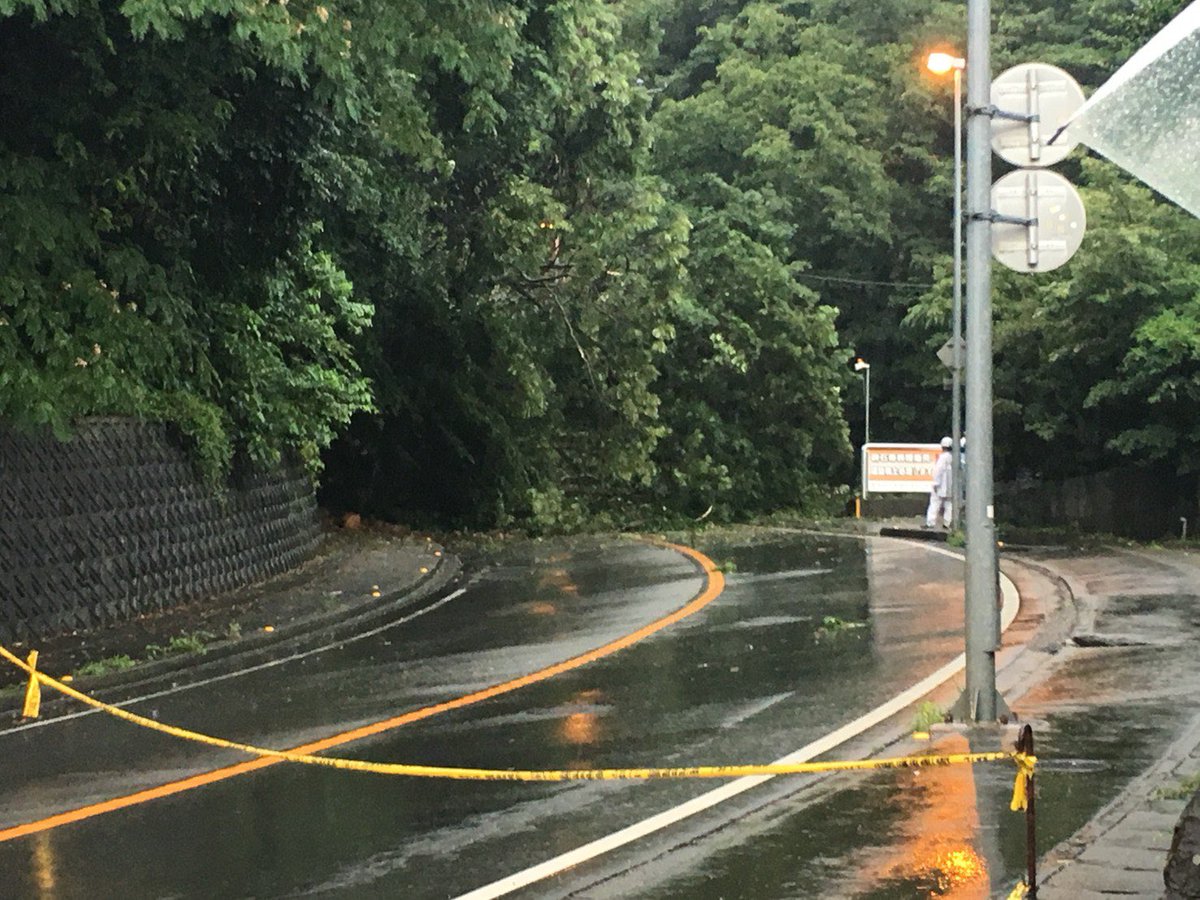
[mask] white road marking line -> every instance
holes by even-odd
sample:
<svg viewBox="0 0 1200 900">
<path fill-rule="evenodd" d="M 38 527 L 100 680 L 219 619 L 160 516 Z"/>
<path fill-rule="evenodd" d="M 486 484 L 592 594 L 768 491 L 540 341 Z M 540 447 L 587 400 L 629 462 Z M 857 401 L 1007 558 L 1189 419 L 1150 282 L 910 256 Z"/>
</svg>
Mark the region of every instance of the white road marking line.
<svg viewBox="0 0 1200 900">
<path fill-rule="evenodd" d="M 175 686 L 122 701 L 111 705 L 121 708 L 129 707 L 142 702 L 205 686 L 278 666 L 362 640 L 403 624 L 435 610 L 465 593 L 467 589 L 461 588 L 430 605 L 368 631 L 284 657 L 198 681 Z M 85 710 L 45 719 L 36 720 L 0 731 L 0 739 L 6 735 L 59 723 L 98 713 L 102 710 L 90 708 Z"/>
</svg>

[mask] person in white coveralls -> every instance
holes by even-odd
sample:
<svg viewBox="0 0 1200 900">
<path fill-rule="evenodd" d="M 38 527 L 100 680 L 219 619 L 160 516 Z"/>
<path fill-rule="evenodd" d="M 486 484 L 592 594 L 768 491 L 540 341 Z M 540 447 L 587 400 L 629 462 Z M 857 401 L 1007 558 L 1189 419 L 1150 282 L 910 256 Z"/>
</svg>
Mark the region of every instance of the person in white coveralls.
<svg viewBox="0 0 1200 900">
<path fill-rule="evenodd" d="M 953 457 L 951 452 L 952 442 L 951 437 L 944 437 L 941 441 L 941 451 L 935 463 L 929 503 L 926 515 L 926 528 L 936 527 L 940 515 L 943 527 L 950 528 L 952 524 L 952 505 L 951 488 Z"/>
</svg>

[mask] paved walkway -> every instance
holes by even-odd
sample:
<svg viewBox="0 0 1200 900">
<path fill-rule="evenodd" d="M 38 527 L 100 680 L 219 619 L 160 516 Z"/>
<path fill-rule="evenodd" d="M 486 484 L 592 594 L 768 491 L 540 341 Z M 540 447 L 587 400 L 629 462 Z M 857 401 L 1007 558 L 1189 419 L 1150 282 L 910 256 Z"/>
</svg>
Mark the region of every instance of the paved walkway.
<svg viewBox="0 0 1200 900">
<path fill-rule="evenodd" d="M 1193 642 L 1200 602 L 1193 596 L 1200 588 L 1200 558 L 1187 551 L 1121 551 L 1101 556 L 1068 555 L 1038 559 L 1034 565 L 1059 578 L 1069 594 L 1069 607 L 1074 619 L 1057 649 L 1042 636 L 1042 650 L 1054 657 L 1048 678 L 1017 703 L 1027 717 L 1050 713 L 1059 705 L 1076 710 L 1111 707 L 1129 711 L 1131 725 L 1137 725 L 1137 709 L 1178 702 L 1175 736 L 1150 765 L 1132 780 L 1082 828 L 1040 860 L 1038 897 L 1044 900 L 1085 900 L 1118 896 L 1156 898 L 1164 897 L 1164 872 L 1175 826 L 1189 797 L 1175 797 L 1184 781 L 1200 772 L 1200 687 Z"/>
<path fill-rule="evenodd" d="M 1200 716 L 1197 716 L 1154 766 L 1136 779 L 1089 823 L 1068 841 L 1056 848 L 1044 863 L 1038 896 L 1044 900 L 1086 900 L 1113 896 L 1162 897 L 1164 893 L 1163 873 L 1175 826 L 1187 802 L 1186 798 L 1161 798 L 1159 791 L 1172 791 L 1185 779 L 1200 771 Z"/>
</svg>

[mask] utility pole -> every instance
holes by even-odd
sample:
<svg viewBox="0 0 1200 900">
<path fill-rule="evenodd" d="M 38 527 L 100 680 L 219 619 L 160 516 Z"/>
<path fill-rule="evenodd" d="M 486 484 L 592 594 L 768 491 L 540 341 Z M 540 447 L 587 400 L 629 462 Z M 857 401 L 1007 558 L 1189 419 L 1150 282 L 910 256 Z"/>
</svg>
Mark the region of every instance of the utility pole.
<svg viewBox="0 0 1200 900">
<path fill-rule="evenodd" d="M 997 599 L 997 565 L 994 521 L 991 266 L 991 137 L 990 0 L 967 0 L 967 127 L 966 330 L 967 352 L 966 393 L 966 431 L 970 438 L 967 443 L 965 521 L 968 539 L 966 551 L 965 612 L 966 689 L 963 699 L 962 717 L 978 722 L 994 722 L 998 716 L 995 670 L 999 614 Z"/>
<path fill-rule="evenodd" d="M 963 350 L 962 327 L 963 314 L 962 279 L 962 142 L 963 127 L 962 116 L 962 69 L 956 66 L 953 70 L 954 133 L 953 226 L 952 340 L 953 344 L 952 369 L 952 520 L 956 526 L 964 531 L 964 473 L 962 463 L 962 430 Z"/>
</svg>

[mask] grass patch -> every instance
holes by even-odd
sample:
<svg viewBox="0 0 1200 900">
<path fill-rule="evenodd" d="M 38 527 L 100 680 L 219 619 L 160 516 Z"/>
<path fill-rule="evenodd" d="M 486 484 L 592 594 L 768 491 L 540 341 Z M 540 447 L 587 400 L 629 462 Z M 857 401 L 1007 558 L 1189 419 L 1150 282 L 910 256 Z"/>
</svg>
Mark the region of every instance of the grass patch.
<svg viewBox="0 0 1200 900">
<path fill-rule="evenodd" d="M 836 616 L 823 616 L 821 627 L 815 631 L 814 636 L 818 642 L 823 640 L 834 639 L 844 635 L 867 627 L 867 622 L 857 622 L 844 620 Z"/>
<path fill-rule="evenodd" d="M 1158 799 L 1190 799 L 1200 788 L 1200 772 L 1197 772 L 1172 786 L 1155 789 L 1154 796 Z"/>
<path fill-rule="evenodd" d="M 137 661 L 125 654 L 120 654 L 98 660 L 89 661 L 81 666 L 75 674 L 79 677 L 95 677 L 126 670 L 136 665 Z"/>
<path fill-rule="evenodd" d="M 145 650 L 147 658 L 153 660 L 164 658 L 168 656 L 191 653 L 204 653 L 208 642 L 213 640 L 215 636 L 209 632 L 201 631 L 192 633 L 179 635 L 171 638 L 166 645 L 152 644 L 146 646 Z"/>
<path fill-rule="evenodd" d="M 939 706 L 931 701 L 923 701 L 915 712 L 912 731 L 927 732 L 931 726 L 945 721 L 945 714 Z"/>
</svg>

